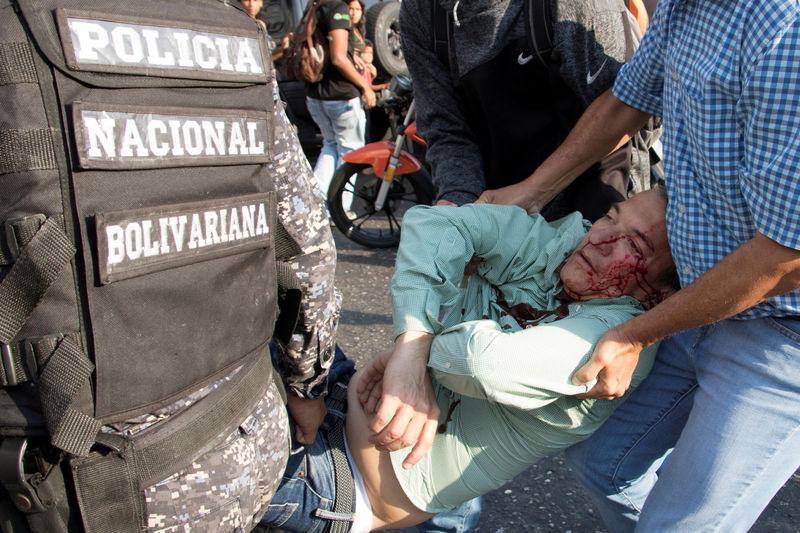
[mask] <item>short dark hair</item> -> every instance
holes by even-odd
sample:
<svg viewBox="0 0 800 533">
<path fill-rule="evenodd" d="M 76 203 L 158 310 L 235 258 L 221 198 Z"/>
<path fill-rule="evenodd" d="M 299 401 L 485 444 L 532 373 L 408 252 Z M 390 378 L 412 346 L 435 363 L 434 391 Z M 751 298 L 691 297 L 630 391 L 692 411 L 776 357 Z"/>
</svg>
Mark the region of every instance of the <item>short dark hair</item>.
<svg viewBox="0 0 800 533">
<path fill-rule="evenodd" d="M 657 281 L 662 285 L 668 286 L 673 289 L 678 290 L 681 288 L 679 275 L 676 267 L 674 263 L 672 268 L 666 272 Z M 667 207 L 669 200 L 666 188 L 664 184 L 660 182 L 657 182 L 652 185 L 651 189 L 657 191 Z"/>
</svg>

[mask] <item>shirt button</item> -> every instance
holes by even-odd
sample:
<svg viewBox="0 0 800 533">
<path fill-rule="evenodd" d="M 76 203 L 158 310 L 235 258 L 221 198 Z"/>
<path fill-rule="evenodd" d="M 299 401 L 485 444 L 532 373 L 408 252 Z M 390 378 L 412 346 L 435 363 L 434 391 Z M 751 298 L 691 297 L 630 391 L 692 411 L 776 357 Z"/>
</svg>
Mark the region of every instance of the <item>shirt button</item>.
<svg viewBox="0 0 800 533">
<path fill-rule="evenodd" d="M 686 212 L 686 208 L 684 204 L 683 203 L 679 203 L 678 206 L 678 210 L 681 214 L 685 214 Z"/>
<path fill-rule="evenodd" d="M 450 362 L 446 362 L 444 365 L 445 368 L 449 368 L 451 367 L 451 363 Z"/>
<path fill-rule="evenodd" d="M 675 82 L 679 81 L 679 76 L 677 70 L 673 70 L 672 73 L 672 77 Z"/>
<path fill-rule="evenodd" d="M 687 265 L 682 268 L 682 272 L 683 270 L 684 274 L 688 274 L 687 275 L 691 273 L 691 267 L 690 267 Z"/>
<path fill-rule="evenodd" d="M 580 305 L 575 305 L 574 310 L 576 311 L 574 312 L 579 312 L 581 310 L 582 306 Z"/>
</svg>

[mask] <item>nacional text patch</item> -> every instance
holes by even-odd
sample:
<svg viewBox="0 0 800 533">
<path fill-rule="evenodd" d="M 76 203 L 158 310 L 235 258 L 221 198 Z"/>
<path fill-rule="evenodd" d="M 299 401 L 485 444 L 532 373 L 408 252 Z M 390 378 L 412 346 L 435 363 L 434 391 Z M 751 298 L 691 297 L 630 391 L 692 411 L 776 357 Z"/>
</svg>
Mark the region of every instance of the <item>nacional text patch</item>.
<svg viewBox="0 0 800 533">
<path fill-rule="evenodd" d="M 207 109 L 167 108 L 78 103 L 73 104 L 73 119 L 79 164 L 82 169 L 97 169 L 164 168 L 168 167 L 260 163 L 268 163 L 269 129 L 268 115 L 264 112 L 241 110 L 216 111 Z"/>
</svg>

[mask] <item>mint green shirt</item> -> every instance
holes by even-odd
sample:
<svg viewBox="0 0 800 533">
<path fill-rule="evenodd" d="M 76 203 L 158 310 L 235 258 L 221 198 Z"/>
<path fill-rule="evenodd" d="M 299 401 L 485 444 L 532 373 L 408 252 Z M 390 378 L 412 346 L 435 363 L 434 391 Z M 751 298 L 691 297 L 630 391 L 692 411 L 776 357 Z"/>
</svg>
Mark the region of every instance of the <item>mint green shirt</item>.
<svg viewBox="0 0 800 533">
<path fill-rule="evenodd" d="M 472 205 L 457 207 L 415 207 L 405 215 L 400 249 L 391 285 L 395 333 L 421 329 L 435 334 L 429 362 L 442 415 L 433 446 L 418 464 L 406 471 L 401 464 L 409 449 L 390 453 L 394 469 L 402 488 L 416 506 L 429 512 L 440 512 L 499 487 L 544 456 L 554 453 L 591 435 L 623 400 L 580 400 L 573 396 L 589 388 L 570 384 L 571 375 L 588 360 L 597 341 L 606 331 L 644 311 L 639 302 L 631 297 L 564 303 L 557 298 L 562 289 L 558 269 L 584 237 L 590 225 L 576 213 L 551 224 L 514 206 Z M 643 350 L 630 389 L 636 386 L 651 369 L 655 347 Z M 461 283 L 465 265 L 474 254 L 484 259 L 473 276 Z"/>
</svg>

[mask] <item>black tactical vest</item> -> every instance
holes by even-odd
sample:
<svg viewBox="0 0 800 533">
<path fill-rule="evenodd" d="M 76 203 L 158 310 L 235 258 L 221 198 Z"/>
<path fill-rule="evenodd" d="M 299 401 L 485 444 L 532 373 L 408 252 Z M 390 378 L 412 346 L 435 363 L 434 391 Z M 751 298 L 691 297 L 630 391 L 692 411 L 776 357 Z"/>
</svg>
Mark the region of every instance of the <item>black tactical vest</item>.
<svg viewBox="0 0 800 533">
<path fill-rule="evenodd" d="M 23 464 L 33 445 L 57 451 L 54 463 L 66 457 L 87 530 L 136 531 L 141 510 L 137 487 L 175 470 L 252 407 L 270 382 L 268 344 L 276 317 L 275 202 L 272 177 L 267 170 L 272 148 L 272 68 L 263 32 L 247 15 L 228 3 L 214 0 L 162 1 L 0 0 L 0 261 L 0 480 L 19 510 L 31 512 L 48 505 Z M 138 441 L 100 433 L 100 427 L 161 408 L 238 369 L 232 382 L 189 409 L 193 412 Z M 105 501 L 119 501 L 113 526 L 96 508 Z"/>
</svg>

